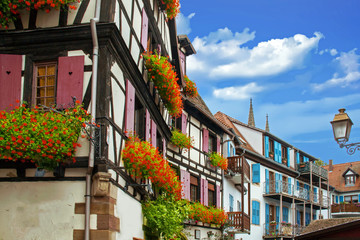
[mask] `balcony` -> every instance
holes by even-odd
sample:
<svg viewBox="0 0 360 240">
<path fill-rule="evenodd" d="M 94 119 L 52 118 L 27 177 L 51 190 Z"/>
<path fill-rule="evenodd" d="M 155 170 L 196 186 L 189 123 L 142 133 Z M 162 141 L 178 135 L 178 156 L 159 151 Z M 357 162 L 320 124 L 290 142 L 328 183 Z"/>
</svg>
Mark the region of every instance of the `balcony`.
<svg viewBox="0 0 360 240">
<path fill-rule="evenodd" d="M 312 169 L 312 174 L 323 179 L 327 180 L 328 176 L 328 174 L 327 170 L 311 162 L 305 162 L 303 163 L 297 164 L 297 171 L 298 171 L 302 174 L 310 174 L 310 169 Z"/>
<path fill-rule="evenodd" d="M 331 213 L 333 217 L 356 217 L 360 216 L 360 203 L 342 203 L 338 204 L 332 204 L 331 207 Z"/>
<path fill-rule="evenodd" d="M 228 232 L 237 233 L 249 233 L 250 231 L 250 217 L 246 213 L 240 212 L 228 212 L 227 215 L 228 215 L 228 219 L 229 229 L 227 230 Z"/>
<path fill-rule="evenodd" d="M 264 238 L 292 238 L 295 236 L 300 234 L 302 229 L 302 227 L 300 227 L 297 225 L 293 225 L 289 223 L 277 223 L 271 222 L 273 223 L 268 223 L 264 224 Z"/>
<path fill-rule="evenodd" d="M 250 166 L 244 157 L 236 156 L 232 157 L 228 157 L 228 168 L 226 176 L 232 180 L 235 184 L 242 184 L 242 177 L 244 177 L 244 183 L 246 182 L 250 182 Z"/>
</svg>

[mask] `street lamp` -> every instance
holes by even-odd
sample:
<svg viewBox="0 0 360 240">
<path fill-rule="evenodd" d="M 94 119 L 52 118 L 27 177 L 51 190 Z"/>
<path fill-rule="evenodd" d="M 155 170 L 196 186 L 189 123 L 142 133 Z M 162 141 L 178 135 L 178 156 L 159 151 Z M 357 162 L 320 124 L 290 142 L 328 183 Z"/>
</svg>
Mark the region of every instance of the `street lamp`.
<svg viewBox="0 0 360 240">
<path fill-rule="evenodd" d="M 356 143 L 346 144 L 346 143 L 349 139 L 351 128 L 353 124 L 349 116 L 345 113 L 345 109 L 344 108 L 340 109 L 339 108 L 339 113 L 335 115 L 333 121 L 331 121 L 334 137 L 336 142 L 339 144 L 340 148 L 346 147 L 348 154 L 353 155 L 356 150 L 360 150 L 360 143 Z"/>
</svg>

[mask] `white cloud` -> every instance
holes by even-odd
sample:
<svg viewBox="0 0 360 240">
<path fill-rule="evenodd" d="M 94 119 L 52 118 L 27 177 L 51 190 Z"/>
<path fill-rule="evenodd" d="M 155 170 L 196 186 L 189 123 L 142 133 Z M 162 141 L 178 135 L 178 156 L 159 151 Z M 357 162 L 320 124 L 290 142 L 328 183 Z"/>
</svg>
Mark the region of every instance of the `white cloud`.
<svg viewBox="0 0 360 240">
<path fill-rule="evenodd" d="M 323 83 L 317 84 L 312 84 L 312 87 L 314 91 L 321 91 L 328 88 L 339 86 L 343 88 L 348 86 L 352 83 L 359 81 L 360 79 L 359 63 L 360 55 L 357 55 L 356 52 L 357 48 L 352 50 L 346 53 L 342 52 L 339 57 L 335 58 L 335 61 L 338 62 L 339 66 L 342 70 L 342 74 L 338 72 L 334 73 L 332 78 L 328 80 Z"/>
<path fill-rule="evenodd" d="M 237 99 L 239 100 L 244 99 L 248 99 L 254 95 L 256 93 L 263 91 L 264 87 L 259 86 L 254 82 L 252 82 L 248 84 L 243 86 L 232 87 L 228 87 L 219 89 L 215 89 L 212 94 L 217 98 L 229 100 L 232 99 Z"/>
<path fill-rule="evenodd" d="M 319 53 L 319 55 L 323 55 L 324 53 L 328 53 L 332 56 L 334 56 L 338 54 L 338 51 L 335 49 L 324 49 L 326 50 L 321 50 Z"/>
<path fill-rule="evenodd" d="M 255 39 L 255 32 L 250 32 L 248 28 L 244 29 L 241 33 L 233 33 L 227 28 L 223 28 L 211 33 L 207 36 L 202 38 L 196 37 L 192 43 L 198 54 L 188 57 L 188 72 L 195 74 L 205 74 L 209 77 L 219 79 L 219 78 L 240 77 L 248 77 L 269 76 L 278 74 L 299 66 L 301 66 L 306 55 L 313 49 L 317 48 L 319 40 L 324 36 L 320 33 L 315 33 L 314 36 L 309 38 L 301 34 L 297 34 L 292 37 L 280 39 L 274 39 L 267 41 L 258 43 L 256 47 L 250 48 L 241 45 Z M 196 64 L 200 63 L 200 67 Z"/>
<path fill-rule="evenodd" d="M 181 13 L 179 13 L 176 18 L 177 28 L 177 33 L 180 35 L 185 34 L 183 35 L 187 35 L 191 32 L 190 21 L 195 15 L 195 13 L 192 13 L 187 16 L 185 16 Z"/>
</svg>

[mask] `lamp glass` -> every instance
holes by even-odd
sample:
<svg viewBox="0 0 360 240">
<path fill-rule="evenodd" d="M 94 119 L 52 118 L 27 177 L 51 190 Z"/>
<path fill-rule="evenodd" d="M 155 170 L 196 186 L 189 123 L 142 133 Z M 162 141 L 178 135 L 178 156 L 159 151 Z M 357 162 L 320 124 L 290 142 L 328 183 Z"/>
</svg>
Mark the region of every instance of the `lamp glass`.
<svg viewBox="0 0 360 240">
<path fill-rule="evenodd" d="M 334 135 L 334 137 L 336 141 L 340 141 L 343 140 L 348 141 L 349 136 L 350 132 L 351 126 L 349 123 L 348 125 L 348 121 L 344 120 L 345 121 L 333 121 L 332 124 Z M 348 126 L 350 125 L 350 127 Z"/>
</svg>

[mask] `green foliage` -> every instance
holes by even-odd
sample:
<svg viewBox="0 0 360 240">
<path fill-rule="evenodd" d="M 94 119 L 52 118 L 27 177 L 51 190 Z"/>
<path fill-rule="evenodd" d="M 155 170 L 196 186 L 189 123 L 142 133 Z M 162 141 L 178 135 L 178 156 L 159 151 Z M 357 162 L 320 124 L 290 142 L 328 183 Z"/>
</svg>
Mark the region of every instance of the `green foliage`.
<svg viewBox="0 0 360 240">
<path fill-rule="evenodd" d="M 316 159 L 314 163 L 319 166 L 321 167 L 329 165 L 320 159 L 317 159 L 317 161 Z"/>
<path fill-rule="evenodd" d="M 147 221 L 147 227 L 154 230 L 158 233 L 159 237 L 161 236 L 165 239 L 172 239 L 180 237 L 183 229 L 183 221 L 188 218 L 190 207 L 187 201 L 183 200 L 176 201 L 175 199 L 169 199 L 168 196 L 163 195 L 152 201 L 148 201 L 143 204 L 143 213 Z"/>
<path fill-rule="evenodd" d="M 176 129 L 172 131 L 172 135 L 171 140 L 172 143 L 180 148 L 184 148 L 189 149 L 193 147 L 193 139 L 190 137 L 182 133 L 180 130 Z"/>
</svg>

